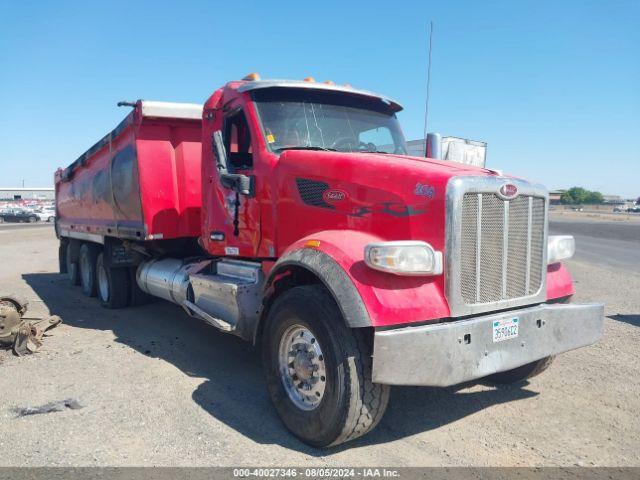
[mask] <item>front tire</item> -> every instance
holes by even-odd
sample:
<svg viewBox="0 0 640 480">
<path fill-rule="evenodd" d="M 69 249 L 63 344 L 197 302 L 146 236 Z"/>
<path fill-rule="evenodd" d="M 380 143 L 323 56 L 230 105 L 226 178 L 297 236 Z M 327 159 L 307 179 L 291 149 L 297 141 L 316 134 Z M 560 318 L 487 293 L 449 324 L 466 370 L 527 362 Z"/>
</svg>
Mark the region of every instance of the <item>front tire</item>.
<svg viewBox="0 0 640 480">
<path fill-rule="evenodd" d="M 498 384 L 512 384 L 537 376 L 549 368 L 555 358 L 554 356 L 550 356 L 516 368 L 508 371 L 496 373 L 486 377 L 490 382 Z"/>
<path fill-rule="evenodd" d="M 97 294 L 102 306 L 111 309 L 125 308 L 128 304 L 129 284 L 129 272 L 127 268 L 115 268 L 106 266 L 104 260 L 104 254 L 100 253 L 97 258 L 96 263 Z"/>
<path fill-rule="evenodd" d="M 334 299 L 324 288 L 316 285 L 296 287 L 285 292 L 276 299 L 268 314 L 263 340 L 263 351 L 266 380 L 271 399 L 285 426 L 303 442 L 316 447 L 334 446 L 356 438 L 372 430 L 380 421 L 387 407 L 390 389 L 388 385 L 373 384 L 371 380 L 372 352 L 372 338 L 369 330 L 348 328 Z"/>
<path fill-rule="evenodd" d="M 38 219 L 37 217 L 31 216 L 28 218 L 28 222 L 31 223 L 36 223 Z"/>
</svg>

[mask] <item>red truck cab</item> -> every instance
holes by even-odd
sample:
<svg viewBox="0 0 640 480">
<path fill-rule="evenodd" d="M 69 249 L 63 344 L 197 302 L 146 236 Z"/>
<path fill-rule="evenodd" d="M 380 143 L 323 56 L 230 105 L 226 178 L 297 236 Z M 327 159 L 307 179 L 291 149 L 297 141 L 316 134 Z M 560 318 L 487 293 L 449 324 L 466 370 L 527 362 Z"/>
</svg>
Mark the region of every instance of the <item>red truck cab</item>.
<svg viewBox="0 0 640 480">
<path fill-rule="evenodd" d="M 360 436 L 375 427 L 385 411 L 391 384 L 446 386 L 486 377 L 498 382 L 515 382 L 545 370 L 555 354 L 593 343 L 602 336 L 603 306 L 566 304 L 574 292 L 571 278 L 561 262 L 573 255 L 573 237 L 548 235 L 548 194 L 545 187 L 489 170 L 435 159 L 408 156 L 404 137 L 395 114 L 403 107 L 388 97 L 349 87 L 311 81 L 265 80 L 250 76 L 217 89 L 202 106 L 139 101 L 122 124 L 56 177 L 61 269 L 89 295 L 98 295 L 103 305 L 113 308 L 134 304 L 149 294 L 181 305 L 188 314 L 261 345 L 270 396 L 285 425 L 302 440 L 317 446 L 335 445 Z"/>
</svg>

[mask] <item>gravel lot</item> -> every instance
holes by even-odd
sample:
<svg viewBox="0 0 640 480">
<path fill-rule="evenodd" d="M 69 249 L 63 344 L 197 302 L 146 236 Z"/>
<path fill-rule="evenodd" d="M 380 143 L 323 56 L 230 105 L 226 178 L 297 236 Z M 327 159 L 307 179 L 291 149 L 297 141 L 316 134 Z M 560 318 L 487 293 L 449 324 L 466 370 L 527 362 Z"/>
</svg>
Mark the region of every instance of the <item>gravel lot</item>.
<svg viewBox="0 0 640 480">
<path fill-rule="evenodd" d="M 561 355 L 549 371 L 524 385 L 498 389 L 481 384 L 445 389 L 393 387 L 390 407 L 380 426 L 366 437 L 334 450 L 315 450 L 299 442 L 282 427 L 267 397 L 258 354 L 251 346 L 185 316 L 178 307 L 160 301 L 144 307 L 112 311 L 101 309 L 95 299 L 88 299 L 57 273 L 57 242 L 52 228 L 0 229 L 0 291 L 28 297 L 32 314 L 59 314 L 66 324 L 53 331 L 40 354 L 19 358 L 0 351 L 0 451 L 11 452 L 0 459 L 1 466 L 98 466 L 242 466 L 246 465 L 391 466 L 526 466 L 559 465 L 640 466 L 640 346 L 640 272 L 592 263 L 576 256 L 569 266 L 577 282 L 576 302 L 606 302 L 605 338 L 599 344 Z M 84 408 L 18 418 L 13 409 L 75 398 Z M 607 236 L 608 227 L 593 223 L 594 236 Z"/>
</svg>

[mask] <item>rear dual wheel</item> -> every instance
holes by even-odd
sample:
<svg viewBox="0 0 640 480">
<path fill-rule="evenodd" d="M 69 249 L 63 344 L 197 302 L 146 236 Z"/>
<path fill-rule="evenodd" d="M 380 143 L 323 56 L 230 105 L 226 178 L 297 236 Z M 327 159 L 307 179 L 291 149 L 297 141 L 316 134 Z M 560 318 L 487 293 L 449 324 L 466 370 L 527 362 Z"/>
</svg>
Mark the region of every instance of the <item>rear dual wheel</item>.
<svg viewBox="0 0 640 480">
<path fill-rule="evenodd" d="M 72 286 L 76 286 L 80 285 L 80 280 L 79 267 L 78 262 L 72 260 L 72 245 L 69 241 L 64 248 L 64 272 L 60 273 L 66 273 L 68 277 L 69 281 Z M 62 271 L 62 265 L 63 263 L 61 258 L 60 267 Z M 60 255 L 62 255 L 63 251 L 60 251 Z"/>
<path fill-rule="evenodd" d="M 97 295 L 103 307 L 111 309 L 125 308 L 128 304 L 130 285 L 130 273 L 128 268 L 118 268 L 110 267 L 105 264 L 104 253 L 99 253 L 96 260 Z"/>
<path fill-rule="evenodd" d="M 80 248 L 79 252 L 78 261 L 80 269 L 80 283 L 83 294 L 89 297 L 95 297 L 97 292 L 96 271 L 96 261 L 99 251 L 97 247 L 88 243 L 83 243 Z"/>
</svg>

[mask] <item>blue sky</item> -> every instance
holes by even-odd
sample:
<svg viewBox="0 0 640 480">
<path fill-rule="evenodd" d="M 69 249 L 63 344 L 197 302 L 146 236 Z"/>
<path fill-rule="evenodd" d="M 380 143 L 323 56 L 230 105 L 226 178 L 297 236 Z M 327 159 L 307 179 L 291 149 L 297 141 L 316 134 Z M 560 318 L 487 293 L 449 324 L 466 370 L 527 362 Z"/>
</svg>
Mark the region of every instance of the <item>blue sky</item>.
<svg viewBox="0 0 640 480">
<path fill-rule="evenodd" d="M 35 2 L 0 0 L 0 186 L 51 186 L 54 168 L 68 164 L 121 120 L 127 112 L 114 106 L 122 98 L 201 102 L 218 86 L 256 70 L 265 78 L 305 78 L 328 79 L 387 94 L 406 106 L 399 116 L 409 140 L 422 136 L 426 75 L 427 23 L 435 22 L 429 131 L 488 141 L 488 165 L 557 188 L 579 185 L 611 194 L 640 195 L 640 0 L 625 1 L 407 2 L 390 1 L 254 2 L 182 1 Z"/>
</svg>

